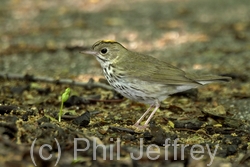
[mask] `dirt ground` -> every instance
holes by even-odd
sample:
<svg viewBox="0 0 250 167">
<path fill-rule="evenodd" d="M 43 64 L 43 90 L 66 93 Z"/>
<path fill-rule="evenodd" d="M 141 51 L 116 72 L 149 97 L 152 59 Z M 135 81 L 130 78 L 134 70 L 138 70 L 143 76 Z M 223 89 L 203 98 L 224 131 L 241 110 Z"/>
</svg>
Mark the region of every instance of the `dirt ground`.
<svg viewBox="0 0 250 167">
<path fill-rule="evenodd" d="M 0 8 L 0 114 L 0 167 L 57 166 L 63 167 L 94 166 L 120 166 L 124 167 L 139 166 L 204 167 L 208 165 L 215 167 L 250 167 L 250 85 L 249 81 L 250 59 L 250 0 L 237 1 L 231 0 L 201 0 L 173 1 L 167 0 L 147 1 L 137 0 L 133 1 L 89 0 L 84 1 L 76 0 L 38 1 L 26 0 L 22 1 L 8 0 L 2 0 Z M 218 74 L 232 77 L 232 81 L 228 83 L 214 83 L 196 89 L 173 95 L 162 102 L 159 110 L 155 115 L 146 131 L 139 131 L 132 126 L 136 121 L 146 110 L 149 106 L 126 99 L 112 89 L 103 78 L 100 66 L 94 57 L 80 54 L 79 51 L 90 48 L 93 43 L 101 39 L 112 39 L 121 43 L 129 49 L 147 54 L 168 62 L 186 71 L 200 73 Z M 67 87 L 71 89 L 70 98 L 64 103 L 62 122 L 57 121 L 61 103 L 61 96 Z"/>
</svg>

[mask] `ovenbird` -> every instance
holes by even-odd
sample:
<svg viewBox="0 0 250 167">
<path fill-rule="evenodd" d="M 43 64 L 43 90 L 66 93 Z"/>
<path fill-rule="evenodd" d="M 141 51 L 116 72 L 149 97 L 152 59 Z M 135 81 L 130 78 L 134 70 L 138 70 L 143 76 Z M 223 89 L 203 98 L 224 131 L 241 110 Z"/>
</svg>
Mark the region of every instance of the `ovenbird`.
<svg viewBox="0 0 250 167">
<path fill-rule="evenodd" d="M 228 81 L 232 78 L 223 76 L 209 75 L 204 75 L 200 76 L 187 73 L 178 68 L 167 63 L 150 56 L 128 50 L 118 42 L 109 40 L 102 40 L 95 43 L 92 47 L 93 51 L 81 51 L 86 54 L 94 55 L 100 64 L 103 70 L 105 76 L 110 85 L 118 92 L 124 96 L 134 101 L 141 102 L 141 103 L 150 104 L 150 106 L 147 110 L 141 117 L 134 125 L 135 126 L 141 129 L 146 128 L 154 114 L 160 106 L 160 102 L 167 98 L 169 95 L 180 92 L 206 84 L 214 82 L 223 81 Z M 149 116 L 144 125 L 141 126 L 140 123 L 143 119 L 150 111 L 152 107 L 155 107 L 151 114 Z"/>
</svg>

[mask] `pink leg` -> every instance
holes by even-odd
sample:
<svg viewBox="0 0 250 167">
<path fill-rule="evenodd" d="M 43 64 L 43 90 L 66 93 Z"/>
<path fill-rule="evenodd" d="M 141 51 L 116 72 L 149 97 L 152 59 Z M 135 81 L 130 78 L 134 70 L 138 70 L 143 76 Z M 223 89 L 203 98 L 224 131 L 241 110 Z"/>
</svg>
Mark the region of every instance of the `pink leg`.
<svg viewBox="0 0 250 167">
<path fill-rule="evenodd" d="M 143 119 L 148 113 L 154 105 L 153 103 L 147 110 L 139 119 L 134 125 L 134 126 L 139 127 L 140 122 L 143 120 Z"/>
<path fill-rule="evenodd" d="M 157 101 L 155 105 L 155 108 L 148 118 L 143 126 L 146 128 L 148 124 L 152 118 L 153 116 L 160 106 L 160 103 Z"/>
<path fill-rule="evenodd" d="M 155 113 L 160 106 L 160 105 L 159 101 L 156 101 L 155 103 L 151 105 L 148 109 L 142 116 L 134 125 L 135 126 L 138 128 L 143 129 L 147 128 L 148 124 Z M 152 107 L 153 106 L 155 105 L 155 108 L 148 118 L 143 126 L 141 126 L 139 125 L 142 120 L 148 113 Z"/>
</svg>

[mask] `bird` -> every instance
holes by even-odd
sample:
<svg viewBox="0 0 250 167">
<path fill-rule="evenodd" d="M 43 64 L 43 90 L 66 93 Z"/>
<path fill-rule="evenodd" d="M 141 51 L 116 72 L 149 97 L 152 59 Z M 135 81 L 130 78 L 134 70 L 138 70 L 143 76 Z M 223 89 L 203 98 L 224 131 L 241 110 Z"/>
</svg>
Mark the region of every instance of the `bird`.
<svg viewBox="0 0 250 167">
<path fill-rule="evenodd" d="M 80 52 L 89 55 L 93 55 L 101 65 L 105 77 L 110 85 L 119 93 L 130 100 L 151 105 L 146 111 L 137 121 L 134 125 L 136 128 L 143 129 L 147 128 L 149 123 L 153 116 L 160 106 L 160 102 L 169 97 L 169 95 L 181 92 L 207 84 L 215 82 L 227 82 L 231 80 L 231 78 L 226 76 L 210 75 L 200 75 L 188 73 L 168 63 L 148 55 L 128 50 L 123 45 L 116 41 L 110 40 L 100 40 L 93 44 L 92 50 L 82 51 Z M 148 117 L 144 125 L 140 125 L 141 121 L 147 116 L 153 107 L 155 107 Z"/>
</svg>

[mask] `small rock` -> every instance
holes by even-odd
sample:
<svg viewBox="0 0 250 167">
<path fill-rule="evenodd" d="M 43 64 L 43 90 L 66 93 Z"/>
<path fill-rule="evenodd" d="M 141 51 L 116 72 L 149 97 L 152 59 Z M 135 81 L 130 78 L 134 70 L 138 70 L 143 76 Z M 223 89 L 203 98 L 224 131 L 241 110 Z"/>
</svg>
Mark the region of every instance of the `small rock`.
<svg viewBox="0 0 250 167">
<path fill-rule="evenodd" d="M 38 120 L 37 121 L 37 122 L 40 126 L 42 123 L 48 122 L 46 123 L 50 122 L 50 119 L 49 118 L 44 116 L 45 117 L 43 117 Z"/>
<path fill-rule="evenodd" d="M 147 132 L 144 132 L 143 137 L 144 135 L 144 139 L 149 140 L 150 140 L 154 137 L 153 136 L 149 131 L 145 131 Z"/>
<path fill-rule="evenodd" d="M 99 132 L 100 133 L 103 135 L 106 134 L 109 128 L 109 126 L 103 126 L 98 130 Z"/>
<path fill-rule="evenodd" d="M 217 114 L 218 112 L 218 115 L 225 115 L 226 113 L 224 106 L 220 105 L 215 108 L 214 109 Z"/>
<path fill-rule="evenodd" d="M 124 134 L 123 136 L 122 134 L 122 138 L 121 136 L 122 140 L 128 141 L 132 141 L 135 140 L 135 136 L 131 134 Z"/>
<path fill-rule="evenodd" d="M 78 117 L 73 120 L 73 123 L 80 126 L 86 127 L 90 122 L 90 115 L 89 111 L 86 111 L 85 113 Z"/>
<path fill-rule="evenodd" d="M 237 151 L 237 145 L 228 145 L 227 148 L 227 156 L 235 154 Z"/>
<path fill-rule="evenodd" d="M 69 107 L 74 105 L 87 104 L 89 103 L 88 100 L 85 99 L 77 96 L 75 95 L 71 95 L 73 96 L 70 96 L 68 100 L 64 102 L 65 107 Z"/>
<path fill-rule="evenodd" d="M 184 128 L 196 130 L 200 129 L 203 124 L 204 123 L 196 119 L 192 119 L 194 120 L 182 120 L 174 121 L 175 128 Z"/>
<path fill-rule="evenodd" d="M 12 110 L 16 110 L 18 108 L 15 106 L 6 106 L 2 105 L 4 106 L 0 106 L 0 114 L 7 114 L 11 112 Z"/>
</svg>

